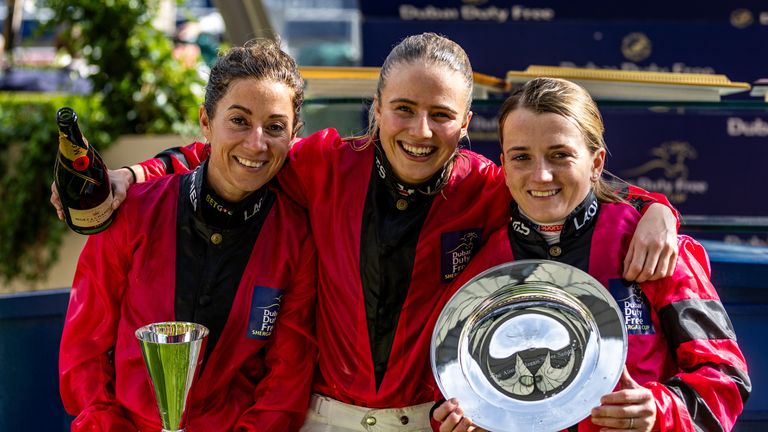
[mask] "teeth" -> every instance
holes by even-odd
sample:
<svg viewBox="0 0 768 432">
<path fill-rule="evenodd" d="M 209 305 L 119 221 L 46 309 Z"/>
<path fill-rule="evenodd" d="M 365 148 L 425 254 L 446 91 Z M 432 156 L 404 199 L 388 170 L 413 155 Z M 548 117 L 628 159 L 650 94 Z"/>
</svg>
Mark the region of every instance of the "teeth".
<svg viewBox="0 0 768 432">
<path fill-rule="evenodd" d="M 435 151 L 435 147 L 421 146 L 413 146 L 403 143 L 402 146 L 405 151 L 410 154 L 414 156 L 425 156 Z"/>
<path fill-rule="evenodd" d="M 263 161 L 254 161 L 235 156 L 236 160 L 241 164 L 247 167 L 254 168 L 259 168 L 265 164 L 267 162 Z"/>
<path fill-rule="evenodd" d="M 535 197 L 546 197 L 555 195 L 558 191 L 557 190 L 541 191 L 535 191 L 531 190 L 530 193 Z"/>
</svg>

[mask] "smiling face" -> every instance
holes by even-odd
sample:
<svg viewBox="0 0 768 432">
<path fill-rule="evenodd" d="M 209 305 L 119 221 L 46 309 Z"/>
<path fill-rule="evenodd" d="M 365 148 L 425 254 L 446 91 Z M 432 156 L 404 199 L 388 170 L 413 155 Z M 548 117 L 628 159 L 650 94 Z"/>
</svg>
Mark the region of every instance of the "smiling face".
<svg viewBox="0 0 768 432">
<path fill-rule="evenodd" d="M 504 121 L 502 132 L 503 136 L 503 152 L 501 156 L 506 182 L 513 198 L 523 212 L 535 221 L 541 223 L 554 223 L 565 219 L 586 197 L 592 185 L 592 181 L 602 172 L 606 149 L 600 148 L 594 154 L 590 152 L 580 131 L 571 121 L 560 115 L 552 113 L 535 113 L 527 109 L 521 108 L 512 111 Z"/>
<path fill-rule="evenodd" d="M 407 63 L 394 66 L 379 96 L 374 99 L 374 113 L 379 129 L 379 137 L 383 150 L 397 177 L 406 183 L 417 184 L 426 181 L 441 169 L 457 148 L 462 132 L 466 130 L 471 113 L 467 113 L 468 97 L 466 88 L 461 84 L 465 81 L 460 74 L 444 67 Z"/>
<path fill-rule="evenodd" d="M 225 94 L 217 103 L 214 116 L 210 119 L 204 108 L 200 108 L 200 123 L 204 136 L 211 144 L 211 152 L 207 180 L 216 193 L 229 202 L 238 202 L 264 185 L 275 176 L 282 166 L 288 152 L 293 135 L 295 119 L 292 99 L 293 93 L 285 84 L 251 78 L 240 78 L 231 82 Z"/>
</svg>

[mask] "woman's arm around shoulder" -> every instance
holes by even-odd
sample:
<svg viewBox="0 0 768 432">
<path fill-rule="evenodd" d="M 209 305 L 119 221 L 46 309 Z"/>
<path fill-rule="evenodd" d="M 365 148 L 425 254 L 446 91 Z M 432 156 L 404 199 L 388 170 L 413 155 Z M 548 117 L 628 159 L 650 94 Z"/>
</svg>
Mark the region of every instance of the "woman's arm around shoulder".
<svg viewBox="0 0 768 432">
<path fill-rule="evenodd" d="M 624 278 L 631 281 L 643 282 L 649 280 L 655 280 L 672 275 L 678 254 L 677 245 L 677 231 L 679 227 L 679 214 L 663 194 L 649 192 L 635 186 L 629 185 L 622 190 L 618 191 L 618 195 L 625 199 L 641 213 L 642 217 L 637 226 L 624 261 Z"/>
<path fill-rule="evenodd" d="M 289 152 L 287 163 L 278 174 L 277 178 L 282 190 L 292 199 L 304 208 L 310 208 L 313 200 L 320 196 L 325 197 L 328 192 L 325 188 L 329 179 L 342 174 L 336 168 L 340 162 L 340 155 L 347 151 L 355 151 L 351 148 L 355 145 L 352 141 L 343 140 L 335 129 L 327 128 L 316 132 L 304 138 L 300 138 L 294 142 Z"/>
<path fill-rule="evenodd" d="M 118 169 L 108 170 L 109 178 L 113 194 L 112 209 L 116 210 L 125 200 L 128 192 L 132 185 L 178 172 L 186 172 L 194 169 L 210 156 L 210 144 L 195 142 L 183 147 L 175 147 L 167 149 L 150 159 L 130 166 L 125 166 Z M 58 218 L 63 221 L 65 220 L 64 210 L 55 183 L 52 183 L 50 201 L 56 210 Z"/>
</svg>

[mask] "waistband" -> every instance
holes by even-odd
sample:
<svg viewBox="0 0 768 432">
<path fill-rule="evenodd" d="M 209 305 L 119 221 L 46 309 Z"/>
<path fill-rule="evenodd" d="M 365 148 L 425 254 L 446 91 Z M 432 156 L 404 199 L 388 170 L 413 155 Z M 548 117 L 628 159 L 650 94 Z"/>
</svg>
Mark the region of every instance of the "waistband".
<svg viewBox="0 0 768 432">
<path fill-rule="evenodd" d="M 311 398 L 307 419 L 307 424 L 311 422 L 348 429 L 353 431 L 376 432 L 394 431 L 403 432 L 431 431 L 429 413 L 434 403 L 428 403 L 398 408 L 392 408 L 376 409 L 347 404 L 325 396 L 313 394 Z"/>
</svg>

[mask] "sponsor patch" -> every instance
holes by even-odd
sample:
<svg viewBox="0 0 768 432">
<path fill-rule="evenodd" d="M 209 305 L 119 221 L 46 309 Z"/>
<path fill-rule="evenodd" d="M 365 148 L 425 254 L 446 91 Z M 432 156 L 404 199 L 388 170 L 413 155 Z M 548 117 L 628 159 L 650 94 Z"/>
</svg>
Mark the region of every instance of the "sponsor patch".
<svg viewBox="0 0 768 432">
<path fill-rule="evenodd" d="M 649 301 L 637 283 L 631 282 L 621 279 L 611 279 L 609 282 L 609 290 L 612 296 L 617 302 L 623 316 L 628 335 L 642 335 L 655 334 L 656 332 L 652 324 Z"/>
<path fill-rule="evenodd" d="M 512 229 L 517 232 L 523 235 L 523 236 L 527 236 L 529 235 L 531 231 L 529 227 L 524 223 L 521 221 L 517 220 L 512 222 Z"/>
<path fill-rule="evenodd" d="M 480 248 L 481 242 L 482 230 L 478 228 L 452 232 L 442 233 L 441 240 L 441 283 L 447 283 L 453 280 L 467 265 L 470 260 Z"/>
<path fill-rule="evenodd" d="M 561 232 L 563 229 L 564 225 L 562 224 L 556 224 L 552 225 L 539 225 L 537 229 L 541 232 Z"/>
<path fill-rule="evenodd" d="M 253 292 L 247 336 L 252 339 L 265 340 L 271 336 L 279 311 L 283 294 L 281 289 L 266 287 L 256 285 L 253 289 Z"/>
</svg>

